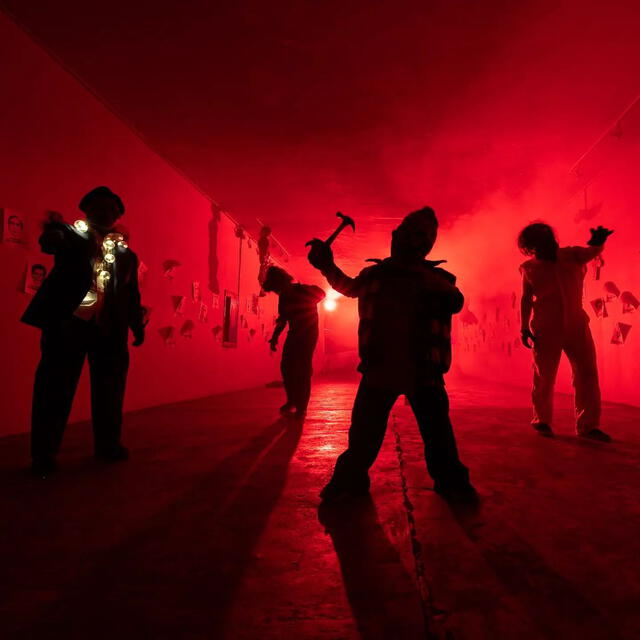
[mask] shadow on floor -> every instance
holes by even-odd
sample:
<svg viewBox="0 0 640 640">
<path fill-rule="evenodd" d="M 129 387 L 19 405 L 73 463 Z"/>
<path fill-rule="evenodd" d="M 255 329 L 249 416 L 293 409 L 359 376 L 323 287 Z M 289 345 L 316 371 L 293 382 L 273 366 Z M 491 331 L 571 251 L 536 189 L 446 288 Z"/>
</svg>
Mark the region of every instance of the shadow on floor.
<svg viewBox="0 0 640 640">
<path fill-rule="evenodd" d="M 144 523 L 144 528 L 100 556 L 98 564 L 87 568 L 87 573 L 58 597 L 55 603 L 30 626 L 23 637 L 36 638 L 175 638 L 179 637 L 223 638 L 234 598 L 253 550 L 284 487 L 289 463 L 301 436 L 303 422 L 283 417 L 254 436 L 245 447 L 225 459 L 171 505 Z"/>
<path fill-rule="evenodd" d="M 365 640 L 425 638 L 426 634 L 422 609 L 416 582 L 404 568 L 397 551 L 386 535 L 379 521 L 375 505 L 370 496 L 330 504 L 322 503 L 318 510 L 319 520 L 331 537 L 339 561 L 346 593 L 361 637 Z"/>
</svg>

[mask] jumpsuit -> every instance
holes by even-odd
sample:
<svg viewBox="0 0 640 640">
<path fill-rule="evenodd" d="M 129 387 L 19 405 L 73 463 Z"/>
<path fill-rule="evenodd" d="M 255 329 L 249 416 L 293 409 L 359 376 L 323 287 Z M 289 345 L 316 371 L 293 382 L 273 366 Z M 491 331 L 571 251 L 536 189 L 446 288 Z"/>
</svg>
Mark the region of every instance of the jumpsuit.
<svg viewBox="0 0 640 640">
<path fill-rule="evenodd" d="M 589 319 L 582 306 L 583 286 L 587 263 L 601 253 L 602 246 L 576 247 L 559 248 L 556 261 L 533 258 L 521 264 L 520 270 L 523 277 L 531 287 L 534 295 L 531 329 L 536 339 L 533 348 L 533 424 L 551 424 L 553 413 L 553 392 L 560 359 L 563 351 L 569 359 L 572 370 L 572 382 L 575 393 L 575 413 L 577 434 L 583 434 L 599 426 L 601 402 L 595 347 L 589 326 Z"/>
</svg>

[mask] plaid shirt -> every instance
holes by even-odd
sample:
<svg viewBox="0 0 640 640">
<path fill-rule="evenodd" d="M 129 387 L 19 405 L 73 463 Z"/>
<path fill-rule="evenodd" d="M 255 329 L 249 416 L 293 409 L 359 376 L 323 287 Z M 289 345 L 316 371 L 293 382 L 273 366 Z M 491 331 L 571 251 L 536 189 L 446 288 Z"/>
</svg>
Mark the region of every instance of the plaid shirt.
<svg viewBox="0 0 640 640">
<path fill-rule="evenodd" d="M 436 266 L 438 262 L 425 261 L 415 267 L 404 265 L 391 257 L 363 270 L 355 279 L 347 276 L 335 265 L 323 273 L 333 288 L 346 296 L 358 298 L 360 322 L 358 331 L 360 363 L 359 369 L 371 384 L 400 391 L 409 391 L 419 386 L 443 384 L 443 374 L 449 370 L 451 362 L 451 316 L 462 309 L 464 298 L 455 285 L 456 279 L 454 275 Z"/>
</svg>

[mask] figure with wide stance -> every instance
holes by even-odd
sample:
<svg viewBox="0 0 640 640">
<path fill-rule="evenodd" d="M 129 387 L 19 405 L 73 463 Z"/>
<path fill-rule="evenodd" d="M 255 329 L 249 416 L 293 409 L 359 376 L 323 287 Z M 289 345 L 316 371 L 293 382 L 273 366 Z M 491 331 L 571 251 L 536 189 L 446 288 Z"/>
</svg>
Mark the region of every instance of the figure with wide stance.
<svg viewBox="0 0 640 640">
<path fill-rule="evenodd" d="M 301 416 L 306 413 L 311 393 L 312 361 L 319 334 L 317 305 L 326 296 L 322 289 L 314 285 L 307 285 L 293 282 L 293 277 L 284 270 L 274 265 L 267 269 L 263 285 L 264 292 L 274 292 L 279 296 L 278 315 L 270 343 L 271 350 L 276 352 L 279 337 L 288 325 L 288 332 L 282 352 L 281 369 L 286 395 L 286 403 L 279 409 L 283 413 L 295 413 Z"/>
<path fill-rule="evenodd" d="M 591 230 L 591 237 L 586 246 L 560 247 L 553 229 L 543 222 L 536 222 L 524 228 L 518 236 L 518 245 L 523 254 L 531 257 L 519 267 L 522 277 L 521 318 L 521 336 L 524 346 L 533 350 L 533 427 L 542 435 L 552 437 L 553 390 L 562 352 L 566 354 L 571 364 L 575 394 L 576 429 L 579 436 L 608 443 L 612 438 L 599 428 L 601 405 L 595 347 L 589 327 L 589 319 L 582 305 L 583 283 L 586 272 L 586 264 L 600 254 L 609 235 L 613 232 L 600 226 Z"/>
<path fill-rule="evenodd" d="M 122 410 L 129 359 L 127 340 L 129 328 L 133 331 L 135 347 L 144 342 L 144 310 L 141 305 L 138 283 L 138 258 L 128 247 L 125 237 L 114 228 L 117 220 L 124 214 L 124 206 L 120 198 L 106 187 L 98 187 L 83 197 L 78 208 L 87 216 L 71 225 L 64 223 L 60 214 L 51 213 L 40 238 L 41 250 L 54 256 L 54 266 L 23 315 L 22 322 L 41 328 L 41 359 L 36 371 L 33 399 L 31 438 L 32 469 L 37 474 L 46 475 L 56 469 L 56 456 L 60 447 L 84 361 L 88 357 L 90 373 L 94 450 L 96 458 L 111 461 L 128 459 L 128 452 L 121 442 Z"/>
<path fill-rule="evenodd" d="M 476 496 L 466 468 L 459 459 L 456 442 L 449 416 L 449 403 L 443 378 L 451 363 L 451 316 L 463 308 L 463 296 L 455 285 L 455 276 L 439 267 L 440 263 L 425 260 L 437 237 L 438 222 L 433 210 L 427 206 L 406 216 L 392 235 L 391 256 L 364 270 L 354 279 L 344 274 L 334 262 L 332 251 L 326 242 L 316 239 L 311 242 L 309 261 L 322 272 L 333 288 L 346 296 L 359 298 L 359 345 L 361 381 L 354 404 L 347 450 L 339 456 L 331 479 L 321 492 L 322 499 L 333 499 L 345 494 L 368 493 L 370 482 L 368 471 L 375 461 L 383 441 L 391 409 L 400 394 L 406 395 L 416 417 L 423 441 L 427 468 L 434 481 L 434 490 L 449 499 L 475 500 Z"/>
</svg>

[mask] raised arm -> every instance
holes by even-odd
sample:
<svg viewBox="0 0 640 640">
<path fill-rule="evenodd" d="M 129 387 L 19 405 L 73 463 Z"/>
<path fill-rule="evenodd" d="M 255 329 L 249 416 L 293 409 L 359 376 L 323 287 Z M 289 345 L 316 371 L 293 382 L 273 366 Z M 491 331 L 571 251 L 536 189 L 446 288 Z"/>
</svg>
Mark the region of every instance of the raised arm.
<svg viewBox="0 0 640 640">
<path fill-rule="evenodd" d="M 591 236 L 586 247 L 573 247 L 574 254 L 578 262 L 585 264 L 589 262 L 601 253 L 608 238 L 614 231 L 599 225 L 598 227 L 590 229 Z"/>
<path fill-rule="evenodd" d="M 344 273 L 335 263 L 332 251 L 330 245 L 318 239 L 314 239 L 311 244 L 311 248 L 308 255 L 308 260 L 315 268 L 319 269 L 334 289 L 340 293 L 348 297 L 358 297 L 362 289 L 362 282 L 360 277 L 352 278 Z"/>
<path fill-rule="evenodd" d="M 67 239 L 66 232 L 67 228 L 63 221 L 61 213 L 50 211 L 47 214 L 47 218 L 42 227 L 43 231 L 39 238 L 39 242 L 42 252 L 48 254 L 55 254 L 63 250 L 69 246 Z"/>
</svg>

